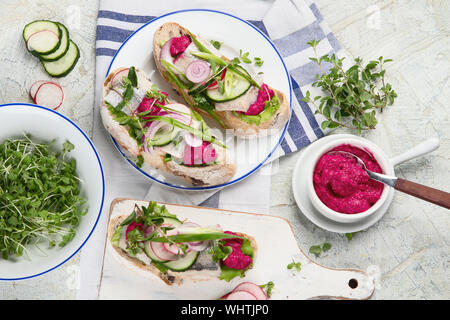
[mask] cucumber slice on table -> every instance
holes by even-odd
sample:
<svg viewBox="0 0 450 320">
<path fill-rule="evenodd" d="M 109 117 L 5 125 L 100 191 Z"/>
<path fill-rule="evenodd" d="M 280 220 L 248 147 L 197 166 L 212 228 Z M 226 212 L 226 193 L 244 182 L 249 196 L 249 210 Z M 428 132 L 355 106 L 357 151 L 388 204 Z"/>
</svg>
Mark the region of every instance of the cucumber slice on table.
<svg viewBox="0 0 450 320">
<path fill-rule="evenodd" d="M 44 67 L 48 74 L 54 77 L 62 77 L 66 75 L 73 69 L 77 62 L 80 56 L 78 47 L 71 39 L 69 42 L 69 47 L 66 53 L 62 57 L 57 60 L 53 61 L 41 61 Z"/>
<path fill-rule="evenodd" d="M 38 50 L 30 50 L 34 55 L 43 54 L 49 54 L 55 52 L 59 47 L 61 43 L 62 32 L 57 23 L 47 20 L 38 20 L 30 23 L 25 26 L 23 30 L 23 38 L 26 44 L 31 36 L 43 31 L 49 31 L 56 35 L 56 41 L 53 37 L 47 41 L 42 41 L 45 43 L 40 43 Z"/>
<path fill-rule="evenodd" d="M 220 102 L 225 102 L 233 100 L 238 98 L 245 94 L 249 89 L 251 87 L 251 83 L 246 79 L 228 68 L 226 76 L 227 79 L 227 74 L 230 79 L 231 77 L 231 85 L 228 89 L 226 88 L 222 94 L 218 87 L 215 89 L 210 89 L 206 90 L 206 94 L 211 101 Z"/>
<path fill-rule="evenodd" d="M 59 47 L 55 52 L 48 54 L 43 54 L 39 55 L 39 59 L 46 61 L 55 61 L 62 57 L 68 51 L 70 42 L 69 33 L 68 29 L 62 24 L 58 22 L 56 22 L 57 24 L 60 28 L 62 32 L 61 43 Z"/>
</svg>

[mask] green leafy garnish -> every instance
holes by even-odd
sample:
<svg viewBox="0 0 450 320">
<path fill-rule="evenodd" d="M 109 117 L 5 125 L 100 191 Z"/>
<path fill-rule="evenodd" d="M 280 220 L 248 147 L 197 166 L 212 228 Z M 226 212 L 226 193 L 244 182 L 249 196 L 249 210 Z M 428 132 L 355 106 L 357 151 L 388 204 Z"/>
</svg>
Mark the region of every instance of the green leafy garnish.
<svg viewBox="0 0 450 320">
<path fill-rule="evenodd" d="M 133 65 L 132 67 L 130 67 L 128 74 L 128 78 L 130 81 L 133 87 L 137 87 L 138 86 L 138 82 L 136 73 L 135 68 Z"/>
<path fill-rule="evenodd" d="M 314 49 L 315 57 L 309 58 L 318 65 L 322 73 L 317 75 L 317 79 L 312 85 L 315 87 L 320 87 L 326 95 L 322 96 L 311 97 L 309 91 L 307 91 L 303 101 L 313 104 L 316 108 L 316 114 L 322 114 L 326 119 L 321 124 L 322 129 L 340 127 L 344 127 L 356 130 L 359 135 L 362 130 L 375 129 L 378 122 L 376 118 L 376 110 L 382 112 L 385 107 L 393 104 L 394 100 L 397 96 L 391 85 L 385 81 L 385 73 L 384 64 L 393 60 L 391 59 L 384 59 L 381 55 L 377 60 L 373 60 L 364 66 L 360 57 L 354 59 L 355 64 L 345 71 L 343 68 L 343 58 L 338 59 L 335 54 L 329 55 L 318 56 L 317 51 L 317 46 L 320 41 L 314 40 L 307 43 Z M 331 64 L 330 70 L 326 73 L 323 67 L 324 62 Z M 351 124 L 344 119 L 346 118 L 351 120 Z"/>
<path fill-rule="evenodd" d="M 66 156 L 74 149 L 74 145 L 68 141 L 64 142 L 61 151 L 54 145 L 54 141 L 37 143 L 27 135 L 22 138 L 5 140 L 0 146 L 0 251 L 4 259 L 8 259 L 10 255 L 20 256 L 27 251 L 27 246 L 33 244 L 39 248 L 45 240 L 49 247 L 58 246 L 63 247 L 75 237 L 75 227 L 79 225 L 81 219 L 87 212 L 86 201 L 81 195 L 81 185 L 76 173 L 76 161 Z"/>
<path fill-rule="evenodd" d="M 259 124 L 264 122 L 270 120 L 279 108 L 280 107 L 280 103 L 278 98 L 277 95 L 274 95 L 271 100 L 265 101 L 265 107 L 263 111 L 259 114 L 257 115 L 247 115 L 233 111 L 234 115 L 239 117 L 242 120 L 247 122 L 247 123 L 259 125 Z"/>
<path fill-rule="evenodd" d="M 144 159 L 142 155 L 141 155 L 137 156 L 137 158 L 136 163 L 137 167 L 141 168 L 144 162 Z"/>
<path fill-rule="evenodd" d="M 244 63 L 248 64 L 252 63 L 251 59 L 248 58 L 249 54 L 249 52 L 245 52 L 244 54 L 242 48 L 240 51 L 240 58 Z"/>
<path fill-rule="evenodd" d="M 272 294 L 272 291 L 274 287 L 274 285 L 273 281 L 269 281 L 269 282 L 263 285 L 260 285 L 261 288 L 265 291 L 267 296 L 270 298 Z"/>
<path fill-rule="evenodd" d="M 291 264 L 290 262 L 287 266 L 287 269 L 291 269 L 296 268 L 294 269 L 298 272 L 300 272 L 301 268 L 301 263 L 299 262 L 295 262 L 293 259 Z"/>
<path fill-rule="evenodd" d="M 260 59 L 262 58 L 256 57 L 255 56 L 254 61 L 255 66 L 260 67 L 264 64 L 264 60 Z"/>
<path fill-rule="evenodd" d="M 172 160 L 172 156 L 170 154 L 166 153 L 164 157 L 163 161 L 166 163 Z"/>
<path fill-rule="evenodd" d="M 223 43 L 224 42 L 220 42 L 215 40 L 210 40 L 210 43 L 218 50 L 220 50 L 221 46 Z"/>
<path fill-rule="evenodd" d="M 355 233 L 345 233 L 345 236 L 349 241 L 352 240 L 353 236 Z"/>
<path fill-rule="evenodd" d="M 317 257 L 318 256 L 323 252 L 325 252 L 331 249 L 332 245 L 329 243 L 326 242 L 321 245 L 314 245 L 310 247 L 309 252 L 313 254 Z"/>
</svg>

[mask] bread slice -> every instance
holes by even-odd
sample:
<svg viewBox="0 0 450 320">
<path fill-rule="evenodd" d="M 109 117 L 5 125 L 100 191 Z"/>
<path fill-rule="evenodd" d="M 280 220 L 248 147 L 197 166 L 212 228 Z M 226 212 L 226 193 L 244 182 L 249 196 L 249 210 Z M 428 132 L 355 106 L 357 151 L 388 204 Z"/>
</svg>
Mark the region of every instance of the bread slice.
<svg viewBox="0 0 450 320">
<path fill-rule="evenodd" d="M 196 263 L 188 270 L 182 272 L 178 272 L 170 270 L 162 272 L 152 264 L 150 259 L 144 255 L 139 257 L 140 259 L 130 256 L 126 251 L 112 244 L 111 240 L 117 227 L 130 215 L 130 212 L 116 212 L 112 215 L 115 205 L 119 202 L 134 201 L 130 199 L 117 199 L 112 202 L 109 222 L 107 232 L 107 245 L 117 260 L 125 267 L 140 274 L 148 275 L 159 278 L 166 284 L 170 286 L 175 284 L 180 285 L 187 281 L 207 281 L 219 278 L 221 272 L 219 264 L 212 261 L 211 254 L 204 252 L 200 253 Z M 257 245 L 256 240 L 252 236 L 242 233 L 237 232 L 235 233 L 250 240 L 254 253 L 253 259 L 254 261 L 257 253 Z"/>
<path fill-rule="evenodd" d="M 178 163 L 172 160 L 168 162 L 164 161 L 165 152 L 159 151 L 157 149 L 145 150 L 140 146 L 134 138 L 130 136 L 128 126 L 122 125 L 114 119 L 105 102 L 105 98 L 110 93 L 111 87 L 111 82 L 116 74 L 128 68 L 120 68 L 111 72 L 106 79 L 103 86 L 103 97 L 100 109 L 102 120 L 105 128 L 123 149 L 127 150 L 131 155 L 136 157 L 141 155 L 146 163 L 153 168 L 170 173 L 183 178 L 194 186 L 211 186 L 223 184 L 232 179 L 236 171 L 236 165 L 228 154 L 226 148 L 214 145 L 216 151 L 217 157 L 215 164 L 203 166 L 186 166 Z M 151 90 L 152 84 L 143 71 L 136 69 L 138 81 L 138 87 L 143 93 Z"/>
<path fill-rule="evenodd" d="M 234 129 L 235 134 L 243 137 L 255 135 L 261 131 L 270 129 L 277 130 L 282 129 L 290 118 L 290 102 L 284 93 L 271 87 L 280 102 L 280 107 L 274 114 L 271 119 L 259 124 L 251 124 L 243 120 L 231 111 L 216 111 L 216 113 L 223 122 L 227 129 Z M 177 23 L 173 22 L 168 22 L 160 26 L 154 35 L 153 44 L 153 54 L 158 70 L 164 79 L 171 83 L 172 88 L 185 98 L 187 103 L 194 108 L 198 112 L 206 116 L 211 116 L 207 112 L 197 107 L 192 98 L 187 94 L 188 90 L 180 88 L 174 83 L 170 82 L 164 71 L 164 69 L 160 63 L 161 43 L 165 43 L 169 39 L 173 37 L 178 37 L 190 34 L 188 30 Z M 194 37 L 198 40 L 214 54 L 228 61 L 230 60 L 224 56 L 207 41 L 203 40 L 198 36 Z"/>
</svg>

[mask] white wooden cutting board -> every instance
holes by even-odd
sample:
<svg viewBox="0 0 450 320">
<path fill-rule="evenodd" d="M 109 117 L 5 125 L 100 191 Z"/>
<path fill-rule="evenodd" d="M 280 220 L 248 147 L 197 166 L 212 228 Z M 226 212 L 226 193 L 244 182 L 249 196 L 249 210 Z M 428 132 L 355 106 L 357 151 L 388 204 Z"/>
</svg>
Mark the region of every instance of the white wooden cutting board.
<svg viewBox="0 0 450 320">
<path fill-rule="evenodd" d="M 219 224 L 226 230 L 241 232 L 251 235 L 255 238 L 258 246 L 257 254 L 254 260 L 254 268 L 246 272 L 246 278 L 235 278 L 230 283 L 217 279 L 206 281 L 186 281 L 180 285 L 169 286 L 157 277 L 138 268 L 123 264 L 107 239 L 99 295 L 99 299 L 144 299 L 148 300 L 195 299 L 203 300 L 210 299 L 216 299 L 229 292 L 240 282 L 249 281 L 261 285 L 273 280 L 275 287 L 273 291 L 272 299 L 303 299 L 331 297 L 341 299 L 367 299 L 372 295 L 374 288 L 374 283 L 363 271 L 351 269 L 333 269 L 322 266 L 312 261 L 298 246 L 290 223 L 284 218 L 260 214 L 247 213 L 200 207 L 165 204 L 170 212 L 177 215 L 181 219 L 185 219 L 203 225 L 210 225 Z M 147 206 L 148 202 L 128 199 L 115 199 L 111 205 L 110 218 L 120 214 L 128 214 L 132 212 L 135 204 Z M 287 265 L 293 261 L 301 262 L 301 272 L 288 270 Z M 349 280 L 357 280 L 357 288 L 351 288 L 349 284 Z"/>
</svg>

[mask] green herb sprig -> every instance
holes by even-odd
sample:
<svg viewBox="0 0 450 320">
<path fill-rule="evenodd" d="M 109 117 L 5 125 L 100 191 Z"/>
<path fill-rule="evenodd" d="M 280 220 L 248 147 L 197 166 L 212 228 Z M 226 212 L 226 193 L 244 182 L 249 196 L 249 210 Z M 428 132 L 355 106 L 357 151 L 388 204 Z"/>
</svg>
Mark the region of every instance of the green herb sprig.
<svg viewBox="0 0 450 320">
<path fill-rule="evenodd" d="M 310 253 L 314 254 L 316 257 L 320 256 L 321 253 L 330 250 L 332 246 L 330 243 L 324 242 L 323 244 L 319 245 L 314 245 L 310 247 L 309 252 Z"/>
<path fill-rule="evenodd" d="M 369 63 L 364 66 L 361 58 L 354 59 L 355 64 L 345 71 L 343 65 L 343 58 L 339 59 L 335 54 L 329 55 L 318 56 L 317 47 L 320 41 L 313 40 L 307 43 L 314 49 L 315 57 L 309 58 L 319 66 L 321 74 L 316 75 L 316 80 L 312 86 L 321 88 L 325 94 L 324 96 L 311 97 L 309 90 L 302 100 L 312 104 L 317 108 L 316 113 L 323 115 L 326 119 L 321 124 L 322 129 L 331 128 L 344 127 L 356 130 L 359 135 L 364 130 L 375 129 L 378 122 L 376 118 L 376 111 L 382 112 L 385 107 L 393 104 L 397 95 L 390 84 L 386 82 L 384 65 L 393 59 L 385 59 L 381 56 L 376 60 L 369 61 Z M 326 73 L 323 63 L 331 64 L 330 70 Z M 346 120 L 347 117 L 351 122 Z"/>
<path fill-rule="evenodd" d="M 293 258 L 292 262 L 287 265 L 287 269 L 291 270 L 291 269 L 295 268 L 296 271 L 299 272 L 301 271 L 301 263 L 299 262 L 295 262 Z"/>
</svg>

